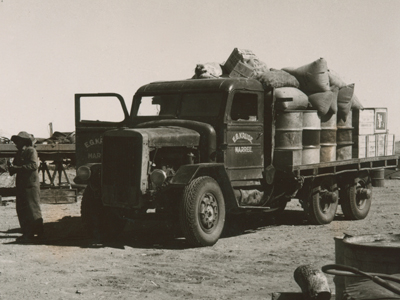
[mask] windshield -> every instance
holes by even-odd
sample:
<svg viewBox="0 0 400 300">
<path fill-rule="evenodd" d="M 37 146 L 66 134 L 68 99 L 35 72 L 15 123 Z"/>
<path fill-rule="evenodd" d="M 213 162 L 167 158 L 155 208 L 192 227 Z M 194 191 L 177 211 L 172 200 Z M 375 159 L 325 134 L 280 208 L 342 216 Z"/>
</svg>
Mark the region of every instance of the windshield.
<svg viewBox="0 0 400 300">
<path fill-rule="evenodd" d="M 170 115 L 175 116 L 177 111 L 178 103 L 179 99 L 179 95 L 159 95 L 157 96 L 145 96 L 141 98 L 141 103 L 140 103 L 137 115 L 140 116 L 151 116 L 166 115 Z"/>
<path fill-rule="evenodd" d="M 184 117 L 192 117 L 197 116 L 201 117 L 206 116 L 218 116 L 220 110 L 222 99 L 222 94 L 218 93 L 209 93 L 205 94 L 201 93 L 195 94 L 184 94 L 182 99 L 181 116 Z"/>
<path fill-rule="evenodd" d="M 207 117 L 205 116 L 213 117 L 218 116 L 221 108 L 223 94 L 219 93 L 188 93 L 183 95 L 179 94 L 166 95 L 148 96 L 142 96 L 140 104 L 138 109 L 137 116 L 175 116 L 179 115 L 179 117 Z"/>
</svg>

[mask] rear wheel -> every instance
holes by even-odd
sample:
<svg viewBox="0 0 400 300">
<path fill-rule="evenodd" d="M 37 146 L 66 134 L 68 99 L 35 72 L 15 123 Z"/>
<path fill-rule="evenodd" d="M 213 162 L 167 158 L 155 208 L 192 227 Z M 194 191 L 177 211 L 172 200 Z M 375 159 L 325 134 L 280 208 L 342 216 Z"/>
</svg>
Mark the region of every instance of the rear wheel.
<svg viewBox="0 0 400 300">
<path fill-rule="evenodd" d="M 331 223 L 335 217 L 338 205 L 338 191 L 336 182 L 334 177 L 326 177 L 324 178 L 315 180 L 314 182 L 310 183 L 308 197 L 306 201 L 306 208 L 307 217 L 310 223 L 317 225 L 322 225 Z"/>
<path fill-rule="evenodd" d="M 204 176 L 195 179 L 188 185 L 184 188 L 182 203 L 180 210 L 180 223 L 184 236 L 191 245 L 196 246 L 212 246 L 217 242 L 223 230 L 225 221 L 225 205 L 222 192 L 217 182 L 212 177 Z"/>
<path fill-rule="evenodd" d="M 83 194 L 81 205 L 81 216 L 83 225 L 86 231 L 90 237 L 98 241 L 105 240 L 109 240 L 114 238 L 123 231 L 126 221 L 118 216 L 113 212 L 111 208 L 104 207 L 99 196 L 96 196 L 96 193 L 88 186 L 85 190 Z"/>
<path fill-rule="evenodd" d="M 371 181 L 368 175 L 361 177 L 357 177 L 350 183 L 345 184 L 341 192 L 341 207 L 344 215 L 346 219 L 351 220 L 360 220 L 366 218 L 369 212 L 372 200 L 372 186 Z"/>
</svg>

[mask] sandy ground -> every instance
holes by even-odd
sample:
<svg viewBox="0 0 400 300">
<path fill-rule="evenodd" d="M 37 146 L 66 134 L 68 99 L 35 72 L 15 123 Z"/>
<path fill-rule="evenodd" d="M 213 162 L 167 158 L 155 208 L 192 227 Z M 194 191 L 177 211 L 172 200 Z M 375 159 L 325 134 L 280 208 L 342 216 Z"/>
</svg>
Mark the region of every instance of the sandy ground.
<svg viewBox="0 0 400 300">
<path fill-rule="evenodd" d="M 387 180 L 384 187 L 374 188 L 374 198 L 370 213 L 364 221 L 344 221 L 340 209 L 333 223 L 323 226 L 314 226 L 308 224 L 297 200 L 292 200 L 280 219 L 264 218 L 257 216 L 240 219 L 213 247 L 199 248 L 189 248 L 184 239 L 172 239 L 168 224 L 155 221 L 128 226 L 116 243 L 93 249 L 82 228 L 80 216 L 80 196 L 75 204 L 41 204 L 48 240 L 41 244 L 19 244 L 14 241 L 20 234 L 13 198 L 3 198 L 4 206 L 0 206 L 0 299 L 253 299 L 270 299 L 273 292 L 301 292 L 300 288 L 294 280 L 293 273 L 298 266 L 311 263 L 319 267 L 334 262 L 335 252 L 334 237 L 346 233 L 354 235 L 377 233 L 400 233 L 398 222 L 400 211 L 399 204 L 400 180 Z M 327 275 L 333 294 L 335 290 L 332 275 Z"/>
</svg>

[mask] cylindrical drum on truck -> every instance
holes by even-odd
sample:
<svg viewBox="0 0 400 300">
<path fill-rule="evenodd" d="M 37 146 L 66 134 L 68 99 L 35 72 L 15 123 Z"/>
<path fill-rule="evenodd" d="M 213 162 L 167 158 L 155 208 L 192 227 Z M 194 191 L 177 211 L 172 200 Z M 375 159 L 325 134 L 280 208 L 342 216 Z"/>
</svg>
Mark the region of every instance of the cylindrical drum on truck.
<svg viewBox="0 0 400 300">
<path fill-rule="evenodd" d="M 320 162 L 320 141 L 321 125 L 321 121 L 317 110 L 307 110 L 303 112 L 303 127 L 302 142 L 303 146 L 302 155 L 302 164 L 311 164 Z"/>
<path fill-rule="evenodd" d="M 302 164 L 302 135 L 303 115 L 303 111 L 295 110 L 287 110 L 283 111 L 277 111 L 275 123 L 275 140 L 274 163 L 278 165 L 298 165 Z"/>
<path fill-rule="evenodd" d="M 336 149 L 337 143 L 336 145 L 337 125 L 337 115 L 331 112 L 326 113 L 328 114 L 321 116 L 321 123 L 320 144 L 321 148 L 320 149 L 320 162 L 328 162 L 336 160 Z"/>
<path fill-rule="evenodd" d="M 352 154 L 353 142 L 352 138 L 353 134 L 352 119 L 352 110 L 348 114 L 346 119 L 340 118 L 337 119 L 337 141 L 336 160 L 347 160 L 352 158 Z"/>
</svg>

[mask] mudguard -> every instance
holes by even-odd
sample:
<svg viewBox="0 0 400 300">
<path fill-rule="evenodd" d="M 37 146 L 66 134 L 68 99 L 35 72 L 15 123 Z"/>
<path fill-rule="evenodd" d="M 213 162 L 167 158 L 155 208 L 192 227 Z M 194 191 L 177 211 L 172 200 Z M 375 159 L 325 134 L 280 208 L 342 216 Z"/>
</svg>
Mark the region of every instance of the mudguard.
<svg viewBox="0 0 400 300">
<path fill-rule="evenodd" d="M 171 180 L 170 185 L 182 188 L 188 184 L 193 180 L 201 176 L 209 176 L 215 179 L 218 183 L 224 196 L 226 211 L 232 210 L 238 208 L 237 202 L 235 200 L 234 192 L 229 179 L 227 172 L 226 172 L 224 164 L 220 163 L 205 163 L 199 164 L 184 165 L 179 168 L 175 175 Z"/>
</svg>

